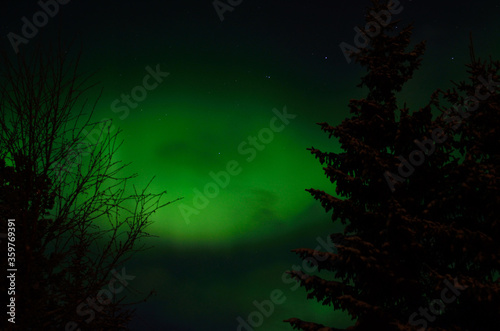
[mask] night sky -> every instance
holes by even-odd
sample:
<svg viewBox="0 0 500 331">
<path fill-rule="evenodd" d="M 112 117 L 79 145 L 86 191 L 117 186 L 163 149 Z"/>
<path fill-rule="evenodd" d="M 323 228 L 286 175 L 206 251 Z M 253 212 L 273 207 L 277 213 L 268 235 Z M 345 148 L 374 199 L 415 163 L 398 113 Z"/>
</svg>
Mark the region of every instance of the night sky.
<svg viewBox="0 0 500 331">
<path fill-rule="evenodd" d="M 74 0 L 60 6 L 59 11 L 25 44 L 18 45 L 21 52 L 56 41 L 59 31 L 65 41 L 75 38 L 75 49 L 82 48 L 81 72 L 95 72 L 92 81 L 99 84 L 86 95 L 92 100 L 104 89 L 94 115 L 95 120 L 112 119 L 115 130 L 122 129 L 123 146 L 115 157 L 131 164 L 126 173 L 139 173 L 133 183 L 143 188 L 155 175 L 151 188 L 153 192 L 168 191 L 165 201 L 185 198 L 158 211 L 148 232 L 158 236 L 148 243 L 154 247 L 124 264 L 128 274 L 136 276 L 128 286 L 130 300 L 138 300 L 154 289 L 158 294 L 139 306 L 132 330 L 238 330 L 238 316 L 245 320 L 257 309 L 254 303 L 269 299 L 273 291 L 280 290 L 285 298 L 256 330 L 292 330 L 282 319 L 294 317 L 343 328 L 355 323 L 346 314 L 305 298 L 307 292 L 288 279 L 282 280 L 283 273 L 302 261 L 289 250 L 301 247 L 314 248 L 331 233 L 343 230 L 304 189 L 313 187 L 335 194 L 318 161 L 305 149 L 312 146 L 326 151 L 341 152 L 338 142 L 324 134 L 315 123 L 325 121 L 336 126 L 349 115 L 347 105 L 350 99 L 366 97 L 366 90 L 355 88 L 366 71 L 354 62 L 348 63 L 339 46 L 343 42 L 354 44 L 355 25 L 364 25 L 365 8 L 370 1 L 282 1 L 244 0 L 220 18 L 211 0 L 199 1 L 82 1 Z M 473 33 L 476 54 L 482 58 L 500 53 L 499 1 L 401 1 L 402 12 L 393 18 L 402 20 L 401 27 L 413 21 L 415 26 L 412 43 L 427 39 L 427 48 L 421 67 L 399 95 L 400 107 L 405 101 L 412 111 L 427 104 L 432 90 L 452 88 L 450 81 L 466 79 L 465 65 L 468 61 L 469 32 Z M 30 21 L 41 8 L 37 1 L 2 1 L 0 15 L 1 49 L 14 53 L 8 33 L 22 34 L 23 16 Z M 209 196 L 204 200 L 198 196 L 206 190 Z M 233 172 L 225 178 L 221 172 Z"/>
</svg>

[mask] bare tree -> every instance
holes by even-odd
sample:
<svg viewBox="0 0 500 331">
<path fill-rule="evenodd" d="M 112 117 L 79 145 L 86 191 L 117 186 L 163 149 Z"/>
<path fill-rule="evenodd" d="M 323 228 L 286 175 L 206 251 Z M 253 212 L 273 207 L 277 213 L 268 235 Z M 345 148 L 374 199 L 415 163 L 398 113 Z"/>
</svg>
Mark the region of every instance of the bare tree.
<svg viewBox="0 0 500 331">
<path fill-rule="evenodd" d="M 80 75 L 79 68 L 81 51 L 74 56 L 59 43 L 58 47 L 38 48 L 29 54 L 21 53 L 14 59 L 3 53 L 0 90 L 0 210 L 2 217 L 0 232 L 7 233 L 7 219 L 15 219 L 15 261 L 15 289 L 15 324 L 2 319 L 2 329 L 86 330 L 123 329 L 131 319 L 134 312 L 123 302 L 124 296 L 110 290 L 118 287 L 107 286 L 117 280 L 112 278 L 123 273 L 121 265 L 135 253 L 145 248 L 141 240 L 152 236 L 144 230 L 151 223 L 150 216 L 157 210 L 175 201 L 161 203 L 161 198 L 167 192 L 148 193 L 149 184 L 139 192 L 135 187 L 128 194 L 127 185 L 136 174 L 128 176 L 121 175 L 127 165 L 115 160 L 114 156 L 122 142 L 118 140 L 120 130 L 115 130 L 110 121 L 91 121 L 101 93 L 91 105 L 84 96 L 96 85 L 89 84 L 90 75 Z M 6 261 L 6 245 L 2 243 L 2 261 Z M 2 284 L 2 293 L 7 293 L 8 286 Z"/>
</svg>

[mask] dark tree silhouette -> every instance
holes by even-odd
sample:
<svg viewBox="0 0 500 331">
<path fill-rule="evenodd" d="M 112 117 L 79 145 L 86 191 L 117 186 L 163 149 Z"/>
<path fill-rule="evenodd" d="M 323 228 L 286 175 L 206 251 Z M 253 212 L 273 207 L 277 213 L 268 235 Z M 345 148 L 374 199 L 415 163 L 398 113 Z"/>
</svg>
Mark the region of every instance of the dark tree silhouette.
<svg viewBox="0 0 500 331">
<path fill-rule="evenodd" d="M 332 211 L 332 221 L 340 221 L 345 227 L 344 232 L 331 235 L 338 252 L 332 253 L 305 248 L 293 250 L 310 264 L 333 273 L 335 279 L 326 279 L 299 271 L 288 272 L 309 292 L 307 297 L 347 312 L 356 322 L 349 330 L 498 330 L 500 325 L 500 283 L 498 277 L 500 266 L 499 188 L 500 164 L 498 127 L 500 119 L 498 62 L 483 62 L 475 58 L 471 40 L 471 64 L 467 65 L 470 82 L 461 82 L 452 90 L 434 92 L 426 106 L 412 113 L 406 106 L 398 108 L 396 94 L 419 66 L 426 45 L 422 41 L 409 51 L 412 24 L 398 32 L 393 28 L 400 21 L 392 21 L 372 38 L 369 45 L 351 56 L 369 71 L 357 87 L 368 87 L 369 93 L 365 99 L 349 101 L 352 116 L 335 127 L 325 123 L 318 123 L 326 133 L 339 139 L 344 152 L 337 154 L 310 148 L 311 153 L 324 165 L 325 174 L 335 186 L 336 196 L 314 189 L 306 190 L 319 201 L 327 212 Z M 341 330 L 336 328 L 292 318 L 284 321 L 301 330 Z M 373 0 L 371 10 L 379 12 L 388 6 Z M 367 14 L 366 21 L 370 22 L 374 18 Z"/>
<path fill-rule="evenodd" d="M 0 85 L 0 210 L 2 218 L 0 232 L 7 233 L 7 219 L 15 219 L 15 268 L 17 268 L 15 294 L 16 310 L 15 324 L 8 322 L 4 315 L 0 329 L 5 330 L 109 330 L 125 329 L 134 312 L 129 303 L 124 303 L 127 273 L 122 264 L 146 246 L 142 240 L 152 237 L 144 230 L 150 223 L 151 214 L 172 202 L 160 203 L 163 193 L 147 193 L 148 185 L 142 192 L 135 189 L 133 194 L 126 193 L 126 183 L 136 175 L 121 176 L 126 165 L 112 159 L 120 144 L 117 140 L 120 131 L 113 132 L 109 122 L 91 122 L 96 103 L 86 114 L 86 100 L 82 99 L 92 86 L 87 83 L 90 76 L 81 76 L 78 69 L 80 53 L 71 61 L 70 54 L 60 46 L 55 51 L 38 49 L 28 55 L 21 52 L 15 60 L 3 53 L 3 68 Z M 1 249 L 3 270 L 7 269 L 6 239 L 2 239 Z M 8 284 L 2 281 L 1 292 L 6 296 Z"/>
</svg>

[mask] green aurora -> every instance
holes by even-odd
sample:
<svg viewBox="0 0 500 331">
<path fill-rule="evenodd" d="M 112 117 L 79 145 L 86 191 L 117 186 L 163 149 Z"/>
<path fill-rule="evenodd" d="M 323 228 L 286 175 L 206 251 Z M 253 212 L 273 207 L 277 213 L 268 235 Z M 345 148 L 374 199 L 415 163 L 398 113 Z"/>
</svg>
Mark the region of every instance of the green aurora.
<svg viewBox="0 0 500 331">
<path fill-rule="evenodd" d="M 133 300 L 143 298 L 153 287 L 158 294 L 139 306 L 133 330 L 236 330 L 239 316 L 245 319 L 257 309 L 254 303 L 269 299 L 273 290 L 281 290 L 285 298 L 256 330 L 291 330 L 284 319 L 293 317 L 346 327 L 354 323 L 347 315 L 306 298 L 306 291 L 283 277 L 283 273 L 302 262 L 290 249 L 317 246 L 319 239 L 342 229 L 304 189 L 313 188 L 334 192 L 335 188 L 324 175 L 321 166 L 306 149 L 312 147 L 331 152 L 340 152 L 340 144 L 320 131 L 317 121 L 337 125 L 350 115 L 347 106 L 350 99 L 364 97 L 366 90 L 355 88 L 364 72 L 356 63 L 347 64 L 338 44 L 353 41 L 355 25 L 362 22 L 367 0 L 344 4 L 319 1 L 310 5 L 293 3 L 287 6 L 260 1 L 244 1 L 221 22 L 209 1 L 190 2 L 110 1 L 105 3 L 73 1 L 61 8 L 61 25 L 66 39 L 77 36 L 76 45 L 83 45 L 81 72 L 96 72 L 91 81 L 99 83 L 87 96 L 91 102 L 103 91 L 92 118 L 96 121 L 112 119 L 111 132 L 121 131 L 122 146 L 114 158 L 131 164 L 125 174 L 139 173 L 130 183 L 142 189 L 154 176 L 150 192 L 168 191 L 164 201 L 184 198 L 156 212 L 148 232 L 159 237 L 145 244 L 155 246 L 126 263 L 127 272 L 136 276 L 126 294 Z M 425 4 L 405 0 L 402 25 L 415 21 L 414 43 L 426 38 L 427 50 L 421 68 L 398 96 L 412 109 L 424 106 L 435 88 L 452 88 L 450 81 L 464 80 L 468 58 L 469 31 L 473 32 L 476 51 L 481 58 L 500 53 L 498 16 L 500 8 L 494 1 L 483 2 L 479 8 L 450 1 Z M 168 74 L 134 107 L 127 106 L 122 97 L 143 84 L 146 75 L 157 67 Z M 26 5 L 10 5 L 2 13 L 9 18 L 1 29 L 2 35 L 21 29 L 21 16 L 29 16 L 38 9 L 35 0 Z M 55 40 L 58 31 L 56 22 L 50 22 L 26 47 Z M 297 115 L 279 132 L 272 131 L 271 120 L 286 107 L 288 114 Z M 210 174 L 227 170 L 235 161 L 240 172 L 230 176 L 227 185 L 218 185 Z M 217 186 L 218 192 L 207 198 L 203 208 L 196 208 L 197 191 L 203 192 L 208 185 Z M 262 132 L 267 142 L 260 151 L 248 142 Z M 5 37 L 2 46 L 10 47 Z"/>
</svg>

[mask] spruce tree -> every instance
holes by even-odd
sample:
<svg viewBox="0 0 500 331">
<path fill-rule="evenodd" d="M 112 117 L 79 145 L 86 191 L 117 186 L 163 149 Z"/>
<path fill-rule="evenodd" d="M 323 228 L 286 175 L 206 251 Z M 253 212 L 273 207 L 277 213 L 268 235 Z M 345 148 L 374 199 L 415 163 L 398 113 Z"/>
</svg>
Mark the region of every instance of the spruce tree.
<svg viewBox="0 0 500 331">
<path fill-rule="evenodd" d="M 498 62 L 484 63 L 476 59 L 471 43 L 471 63 L 468 70 L 470 82 L 455 84 L 456 88 L 446 91 L 437 90 L 431 96 L 428 104 L 412 113 L 405 105 L 398 107 L 396 95 L 419 67 L 425 46 L 423 41 L 409 50 L 412 24 L 396 33 L 395 27 L 400 21 L 394 21 L 382 27 L 378 35 L 373 28 L 369 46 L 352 53 L 352 58 L 368 70 L 358 87 L 367 87 L 369 91 L 365 99 L 350 101 L 349 106 L 352 116 L 337 126 L 318 123 L 328 135 L 339 139 L 343 153 L 323 152 L 313 147 L 309 149 L 324 167 L 325 174 L 335 187 L 336 196 L 313 188 L 307 190 L 328 212 L 332 211 L 332 221 L 345 225 L 344 232 L 332 234 L 331 239 L 338 249 L 334 254 L 306 248 L 292 250 L 320 270 L 332 271 L 336 279 L 327 279 L 297 271 L 289 271 L 309 293 L 307 297 L 347 312 L 356 322 L 349 330 L 497 330 L 499 326 L 500 302 L 498 272 L 500 268 L 500 236 L 498 218 L 500 161 L 498 148 L 499 136 L 495 131 L 500 119 Z M 284 321 L 301 330 L 341 330 L 336 328 L 292 318 Z M 373 1 L 366 17 L 367 24 L 374 20 L 369 13 L 387 10 L 390 5 Z"/>
</svg>

